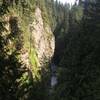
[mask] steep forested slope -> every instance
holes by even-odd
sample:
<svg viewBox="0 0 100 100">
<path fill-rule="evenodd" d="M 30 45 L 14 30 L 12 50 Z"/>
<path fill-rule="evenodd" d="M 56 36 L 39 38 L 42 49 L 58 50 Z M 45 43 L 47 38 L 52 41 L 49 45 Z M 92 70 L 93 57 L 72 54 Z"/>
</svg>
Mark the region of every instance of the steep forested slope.
<svg viewBox="0 0 100 100">
<path fill-rule="evenodd" d="M 81 6 L 83 10 L 83 14 L 80 20 L 77 21 L 77 15 L 75 19 L 75 15 L 71 17 L 70 23 L 68 24 L 72 25 L 68 27 L 70 27 L 69 32 L 66 36 L 66 46 L 64 50 L 64 53 L 60 61 L 59 66 L 60 66 L 59 71 L 60 73 L 58 86 L 57 91 L 58 97 L 55 98 L 58 100 L 62 100 L 60 99 L 66 100 L 66 99 L 70 100 L 74 99 L 72 100 L 96 100 L 100 98 L 100 79 L 99 81 L 100 75 L 100 66 L 99 68 L 100 62 L 100 52 L 99 54 L 100 48 L 100 33 L 100 24 L 99 16 L 100 6 L 100 2 L 97 0 L 93 0 L 89 1 L 87 0 L 82 3 L 80 3 L 80 5 L 75 7 L 73 6 L 72 10 L 76 10 L 74 11 L 74 13 L 70 12 L 73 14 L 76 12 L 79 14 L 82 12 L 77 12 L 78 11 L 77 8 L 81 10 L 79 7 L 80 6 Z"/>
</svg>

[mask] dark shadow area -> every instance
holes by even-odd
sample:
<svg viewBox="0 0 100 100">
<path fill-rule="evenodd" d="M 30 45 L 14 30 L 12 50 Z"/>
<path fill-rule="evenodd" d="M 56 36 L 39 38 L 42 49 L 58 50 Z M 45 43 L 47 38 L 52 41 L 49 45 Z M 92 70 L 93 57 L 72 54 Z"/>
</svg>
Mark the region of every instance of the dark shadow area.
<svg viewBox="0 0 100 100">
<path fill-rule="evenodd" d="M 65 37 L 63 36 L 64 37 L 60 37 L 60 33 L 61 34 L 67 34 L 63 32 L 63 33 L 61 31 L 64 27 L 64 21 L 60 22 L 62 23 L 58 23 L 53 33 L 54 33 L 55 39 L 55 48 L 54 55 L 52 59 L 52 62 L 56 65 L 58 65 L 64 53 L 64 50 L 66 46 L 65 41 Z"/>
<path fill-rule="evenodd" d="M 64 50 L 63 47 L 63 43 L 59 41 L 56 38 L 56 47 L 55 51 L 54 58 L 53 57 L 55 64 L 56 64 L 60 67 L 59 70 L 58 69 L 60 75 L 58 77 L 58 83 L 55 95 L 56 100 L 62 100 L 60 99 L 67 100 L 65 99 L 72 100 L 95 100 L 99 98 L 100 98 L 100 75 L 100 66 L 99 68 L 100 62 L 100 52 L 99 54 L 100 48 L 100 25 L 99 27 L 100 22 L 98 18 L 100 17 L 100 16 L 98 13 L 100 6 L 99 7 L 100 3 L 98 0 L 94 3 L 94 2 L 92 3 L 86 0 L 85 5 L 82 6 L 86 8 L 83 9 L 83 14 L 82 19 L 78 22 L 75 18 L 74 20 L 72 15 L 70 15 L 69 25 L 69 29 L 68 32 L 65 36 L 65 38 L 63 38 L 65 43 L 64 46 Z M 60 31 L 55 31 L 57 35 L 58 35 Z M 60 54 L 60 50 L 64 51 Z M 61 28 L 57 26 L 59 29 Z M 58 47 L 59 44 L 59 49 Z"/>
</svg>

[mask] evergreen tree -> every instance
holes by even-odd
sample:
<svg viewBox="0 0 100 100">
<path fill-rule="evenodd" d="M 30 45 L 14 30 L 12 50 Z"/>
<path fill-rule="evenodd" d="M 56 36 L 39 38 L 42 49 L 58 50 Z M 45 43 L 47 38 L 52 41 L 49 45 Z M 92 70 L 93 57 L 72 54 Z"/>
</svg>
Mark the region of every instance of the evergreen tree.
<svg viewBox="0 0 100 100">
<path fill-rule="evenodd" d="M 82 3 L 80 3 L 83 7 L 84 13 L 82 20 L 79 20 L 79 23 L 77 23 L 77 18 L 75 14 L 75 10 L 77 12 L 76 8 L 78 8 L 75 6 L 73 7 L 71 12 L 70 13 L 70 27 L 69 34 L 66 35 L 66 46 L 63 57 L 62 58 L 59 66 L 63 67 L 60 71 L 61 74 L 59 78 L 59 83 L 57 91 L 58 97 L 55 97 L 59 100 L 63 99 L 64 100 L 68 99 L 69 100 L 90 100 L 96 100 L 100 98 L 100 85 L 99 87 L 100 82 L 99 77 L 100 79 L 100 67 L 99 69 L 100 61 L 100 52 L 99 54 L 100 48 L 99 43 L 100 37 L 100 33 L 99 35 L 100 29 L 100 23 L 99 19 L 100 17 L 99 13 L 100 7 L 100 1 L 98 0 L 93 0 L 87 1 L 87 0 Z M 60 89 L 61 91 L 58 90 Z M 78 28 L 79 26 L 79 30 Z"/>
</svg>

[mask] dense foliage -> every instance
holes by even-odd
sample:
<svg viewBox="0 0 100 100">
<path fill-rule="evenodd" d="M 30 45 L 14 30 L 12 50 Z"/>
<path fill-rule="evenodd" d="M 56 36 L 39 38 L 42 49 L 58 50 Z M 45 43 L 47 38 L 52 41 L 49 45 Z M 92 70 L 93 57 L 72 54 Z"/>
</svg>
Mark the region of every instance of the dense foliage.
<svg viewBox="0 0 100 100">
<path fill-rule="evenodd" d="M 99 50 L 100 52 L 100 45 L 99 47 L 100 41 L 100 19 L 99 21 L 100 16 L 99 11 L 100 13 L 100 1 L 98 0 L 93 0 L 89 1 L 87 0 L 77 6 L 74 5 L 71 10 L 70 14 L 69 25 L 69 30 L 67 36 L 66 34 L 65 45 L 66 45 L 64 50 L 62 51 L 64 52 L 63 55 L 56 55 L 56 58 L 58 58 L 58 56 L 62 56 L 58 63 L 59 67 L 60 65 L 59 72 L 60 74 L 59 79 L 59 83 L 57 87 L 57 94 L 55 98 L 58 100 L 67 100 L 65 99 L 72 100 L 96 100 L 100 98 L 100 66 L 99 68 L 100 62 L 100 55 Z M 77 14 L 79 15 L 81 14 L 78 19 L 77 18 Z M 82 11 L 83 11 L 83 15 L 82 16 Z M 80 8 L 81 6 L 81 10 Z"/>
</svg>

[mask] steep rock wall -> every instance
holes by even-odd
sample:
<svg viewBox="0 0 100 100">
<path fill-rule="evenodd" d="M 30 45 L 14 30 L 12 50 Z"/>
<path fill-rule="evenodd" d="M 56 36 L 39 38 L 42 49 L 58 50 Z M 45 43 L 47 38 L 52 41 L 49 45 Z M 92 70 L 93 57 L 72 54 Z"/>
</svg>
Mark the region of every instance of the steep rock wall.
<svg viewBox="0 0 100 100">
<path fill-rule="evenodd" d="M 55 44 L 55 40 L 53 34 L 49 25 L 48 24 L 44 25 L 44 22 L 42 16 L 41 11 L 38 7 L 35 9 L 34 22 L 31 23 L 30 28 L 30 29 L 32 33 L 32 37 L 30 38 L 34 39 L 34 46 L 37 52 L 37 55 L 40 63 L 43 64 L 41 63 L 45 62 L 45 60 L 50 60 L 54 53 Z"/>
</svg>

